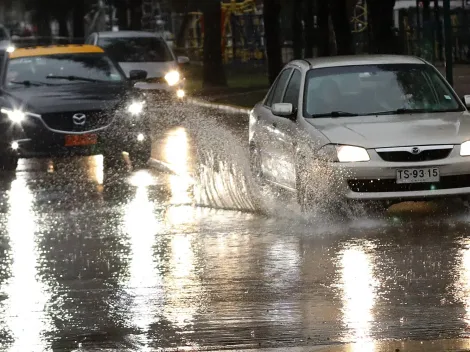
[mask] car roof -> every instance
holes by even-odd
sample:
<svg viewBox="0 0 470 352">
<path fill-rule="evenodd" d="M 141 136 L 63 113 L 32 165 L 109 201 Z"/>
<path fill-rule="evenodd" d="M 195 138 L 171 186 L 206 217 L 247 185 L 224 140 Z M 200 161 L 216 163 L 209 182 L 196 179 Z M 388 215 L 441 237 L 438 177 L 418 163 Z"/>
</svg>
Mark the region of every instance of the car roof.
<svg viewBox="0 0 470 352">
<path fill-rule="evenodd" d="M 425 64 L 425 61 L 417 57 L 402 55 L 357 55 L 353 56 L 335 56 L 304 59 L 310 64 L 311 68 L 319 68 L 334 67 L 347 66 L 368 65 L 391 64 Z"/>
<path fill-rule="evenodd" d="M 102 32 L 97 32 L 98 36 L 104 38 L 133 38 L 137 37 L 150 38 L 161 38 L 157 34 L 149 32 L 143 31 L 104 31 Z"/>
<path fill-rule="evenodd" d="M 10 59 L 16 58 L 36 56 L 45 56 L 65 54 L 92 53 L 104 53 L 103 49 L 97 46 L 89 45 L 54 45 L 50 46 L 37 46 L 33 47 L 19 48 L 15 50 L 9 54 Z"/>
</svg>

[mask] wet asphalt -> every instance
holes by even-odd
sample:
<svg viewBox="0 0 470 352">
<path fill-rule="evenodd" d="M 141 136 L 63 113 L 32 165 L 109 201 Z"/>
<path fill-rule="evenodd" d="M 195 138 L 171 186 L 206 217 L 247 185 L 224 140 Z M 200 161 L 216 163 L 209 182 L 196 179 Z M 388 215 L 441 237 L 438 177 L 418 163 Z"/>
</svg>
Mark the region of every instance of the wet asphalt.
<svg viewBox="0 0 470 352">
<path fill-rule="evenodd" d="M 156 119 L 152 160 L 148 169 L 123 171 L 110 175 L 103 173 L 101 157 L 54 160 L 22 160 L 15 174 L 0 174 L 0 351 L 87 351 L 110 350 L 141 351 L 177 351 L 265 349 L 269 351 L 433 351 L 470 349 L 470 323 L 470 212 L 462 206 L 445 204 L 403 204 L 391 209 L 388 213 L 351 219 L 311 219 L 300 213 L 293 202 L 274 193 L 260 201 L 260 195 L 249 175 L 246 145 L 247 117 L 187 106 L 178 108 L 177 118 Z"/>
</svg>

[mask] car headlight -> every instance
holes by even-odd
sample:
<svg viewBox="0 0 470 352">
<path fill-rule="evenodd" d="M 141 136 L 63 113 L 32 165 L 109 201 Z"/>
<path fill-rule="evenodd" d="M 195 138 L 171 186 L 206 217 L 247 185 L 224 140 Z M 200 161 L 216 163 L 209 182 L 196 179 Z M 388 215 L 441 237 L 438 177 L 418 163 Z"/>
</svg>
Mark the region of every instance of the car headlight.
<svg viewBox="0 0 470 352">
<path fill-rule="evenodd" d="M 180 74 L 178 71 L 174 70 L 173 70 L 169 72 L 164 77 L 167 82 L 169 86 L 173 86 L 177 84 L 180 80 Z"/>
<path fill-rule="evenodd" d="M 318 155 L 319 159 L 326 161 L 333 162 L 361 162 L 370 161 L 370 157 L 366 149 L 361 147 L 340 145 L 336 146 L 332 145 L 327 145 L 319 150 Z"/>
<path fill-rule="evenodd" d="M 461 144 L 460 153 L 461 156 L 470 156 L 470 141 L 467 141 Z"/>
<path fill-rule="evenodd" d="M 127 107 L 127 111 L 131 114 L 135 116 L 136 115 L 138 115 L 142 113 L 145 103 L 142 101 L 138 101 L 140 102 L 133 102 Z"/>
<path fill-rule="evenodd" d="M 370 161 L 370 157 L 366 149 L 365 149 L 361 147 L 351 146 L 336 146 L 337 154 L 339 162 L 361 162 Z"/>
<path fill-rule="evenodd" d="M 3 114 L 7 115 L 10 120 L 15 123 L 20 123 L 25 120 L 26 115 L 24 112 L 18 109 L 11 109 L 3 108 L 0 110 Z"/>
</svg>

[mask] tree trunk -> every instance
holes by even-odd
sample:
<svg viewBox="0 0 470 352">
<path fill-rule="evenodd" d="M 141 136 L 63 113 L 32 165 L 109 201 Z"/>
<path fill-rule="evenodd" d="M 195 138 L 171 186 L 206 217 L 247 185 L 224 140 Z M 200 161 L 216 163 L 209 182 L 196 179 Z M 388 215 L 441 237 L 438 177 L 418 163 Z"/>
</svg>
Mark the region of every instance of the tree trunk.
<svg viewBox="0 0 470 352">
<path fill-rule="evenodd" d="M 117 20 L 117 24 L 119 28 L 119 30 L 125 30 L 129 29 L 128 18 L 128 8 L 129 8 L 128 4 L 126 0 L 118 0 L 120 1 L 115 1 L 116 11 Z"/>
<path fill-rule="evenodd" d="M 393 11 L 395 3 L 395 0 L 368 0 L 369 23 L 371 27 L 372 38 L 371 53 L 388 54 L 396 53 L 397 44 L 396 46 L 396 39 L 393 32 L 394 22 L 393 15 Z"/>
<path fill-rule="evenodd" d="M 130 2 L 131 6 L 130 10 L 131 12 L 130 20 L 131 18 L 130 29 L 133 30 L 138 30 L 136 31 L 142 30 L 142 0 L 131 0 Z"/>
<path fill-rule="evenodd" d="M 58 21 L 59 31 L 59 37 L 68 37 L 69 35 L 68 27 L 67 18 L 66 16 L 59 16 L 57 20 Z"/>
<path fill-rule="evenodd" d="M 314 35 L 314 15 L 313 0 L 306 0 L 306 5 L 304 13 L 304 21 L 305 25 L 304 29 L 305 39 L 305 57 L 309 58 L 313 57 L 313 48 L 315 40 Z"/>
<path fill-rule="evenodd" d="M 192 17 L 190 14 L 186 13 L 183 18 L 182 22 L 176 37 L 176 47 L 179 48 L 184 48 L 185 46 L 185 41 L 186 37 L 187 29 L 190 23 Z"/>
<path fill-rule="evenodd" d="M 318 56 L 329 56 L 331 52 L 330 47 L 330 39 L 329 16 L 330 14 L 328 4 L 325 0 L 317 0 L 316 5 L 317 10 L 318 36 Z"/>
<path fill-rule="evenodd" d="M 302 14 L 302 0 L 292 0 L 292 19 L 293 39 L 292 37 L 294 59 L 298 59 L 302 58 L 303 41 Z"/>
<path fill-rule="evenodd" d="M 276 78 L 283 66 L 282 59 L 282 52 L 280 40 L 280 27 L 279 18 L 281 7 L 278 0 L 263 0 L 263 9 L 264 7 L 263 16 L 266 47 L 266 51 L 268 62 L 268 74 L 270 83 L 274 83 Z"/>
<path fill-rule="evenodd" d="M 51 33 L 51 28 L 50 24 L 51 22 L 51 18 L 49 12 L 43 11 L 39 11 L 36 13 L 37 19 L 36 18 L 37 28 L 37 32 L 38 36 L 43 37 L 51 37 L 52 31 Z"/>
<path fill-rule="evenodd" d="M 222 50 L 221 46 L 222 42 L 222 24 L 221 26 L 222 18 L 220 0 L 205 0 L 204 3 L 203 13 L 204 29 L 203 54 L 203 87 L 209 87 L 226 86 L 226 79 L 222 59 Z"/>
<path fill-rule="evenodd" d="M 425 23 L 429 21 L 430 21 L 431 17 L 430 4 L 430 0 L 423 0 L 423 22 Z"/>
<path fill-rule="evenodd" d="M 336 42 L 337 55 L 350 55 L 354 54 L 353 45 L 353 39 L 350 22 L 349 10 L 348 5 L 346 0 L 334 0 L 330 2 L 331 10 L 331 16 L 335 34 Z"/>
<path fill-rule="evenodd" d="M 84 39 L 85 33 L 84 21 L 85 13 L 85 7 L 84 0 L 77 0 L 74 5 L 75 5 L 73 9 L 73 34 L 74 38 L 79 39 Z"/>
</svg>

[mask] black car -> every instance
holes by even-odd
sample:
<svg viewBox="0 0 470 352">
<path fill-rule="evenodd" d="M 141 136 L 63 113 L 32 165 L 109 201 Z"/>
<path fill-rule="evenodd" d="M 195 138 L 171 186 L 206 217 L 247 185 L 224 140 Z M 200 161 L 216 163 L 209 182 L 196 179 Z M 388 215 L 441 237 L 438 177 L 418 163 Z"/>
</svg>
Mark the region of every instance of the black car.
<svg viewBox="0 0 470 352">
<path fill-rule="evenodd" d="M 140 90 L 133 87 L 133 82 L 146 78 L 146 72 L 138 70 L 132 72 L 130 79 L 126 77 L 121 68 L 107 56 L 101 48 L 89 45 L 64 45 L 27 48 L 18 49 L 10 53 L 3 52 L 0 98 L 1 124 L 0 167 L 5 170 L 15 170 L 19 158 L 104 155 L 104 165 L 110 166 L 121 160 L 124 151 L 128 153 L 133 164 L 145 164 L 150 157 L 151 147 L 150 128 L 144 98 Z"/>
</svg>

